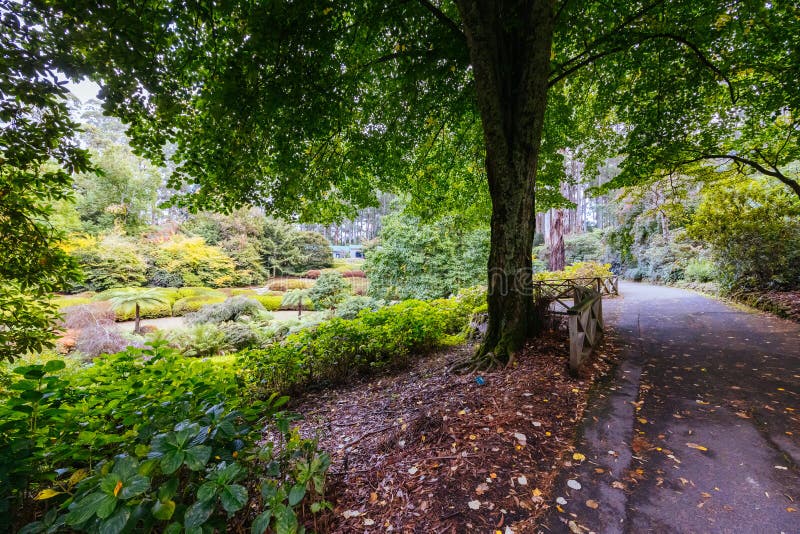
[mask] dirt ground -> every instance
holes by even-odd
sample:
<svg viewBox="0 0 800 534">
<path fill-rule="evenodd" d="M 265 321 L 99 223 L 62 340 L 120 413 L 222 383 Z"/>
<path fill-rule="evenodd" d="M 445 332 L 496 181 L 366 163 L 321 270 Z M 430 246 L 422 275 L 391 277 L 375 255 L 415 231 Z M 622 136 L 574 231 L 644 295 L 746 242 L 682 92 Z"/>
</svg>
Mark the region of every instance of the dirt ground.
<svg viewBox="0 0 800 534">
<path fill-rule="evenodd" d="M 535 532 L 537 519 L 553 502 L 552 482 L 560 468 L 584 459 L 571 448 L 593 381 L 610 370 L 613 355 L 608 337 L 586 366 L 583 378 L 572 378 L 567 371 L 568 347 L 565 333 L 552 333 L 527 345 L 512 368 L 477 376 L 450 373 L 447 366 L 471 353 L 472 347 L 464 346 L 423 358 L 405 372 L 366 381 L 344 389 L 318 393 L 292 407 L 306 417 L 299 427 L 302 435 L 319 437 L 321 448 L 331 452 L 333 462 L 329 477 L 329 498 L 336 506 L 323 532 L 499 532 L 507 533 Z"/>
</svg>

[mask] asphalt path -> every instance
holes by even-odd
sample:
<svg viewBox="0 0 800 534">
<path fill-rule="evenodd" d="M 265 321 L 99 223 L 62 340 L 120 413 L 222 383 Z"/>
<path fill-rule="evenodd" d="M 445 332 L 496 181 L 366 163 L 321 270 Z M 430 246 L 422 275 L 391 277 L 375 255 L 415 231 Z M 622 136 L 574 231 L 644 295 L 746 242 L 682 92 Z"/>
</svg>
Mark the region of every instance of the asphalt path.
<svg viewBox="0 0 800 534">
<path fill-rule="evenodd" d="M 647 533 L 800 533 L 800 325 L 683 290 L 642 284 L 621 283 L 621 297 L 604 300 L 604 318 L 622 347 L 622 361 L 612 379 L 596 387 L 575 450 L 587 459 L 573 461 L 557 481 L 557 494 L 542 532 Z"/>
</svg>

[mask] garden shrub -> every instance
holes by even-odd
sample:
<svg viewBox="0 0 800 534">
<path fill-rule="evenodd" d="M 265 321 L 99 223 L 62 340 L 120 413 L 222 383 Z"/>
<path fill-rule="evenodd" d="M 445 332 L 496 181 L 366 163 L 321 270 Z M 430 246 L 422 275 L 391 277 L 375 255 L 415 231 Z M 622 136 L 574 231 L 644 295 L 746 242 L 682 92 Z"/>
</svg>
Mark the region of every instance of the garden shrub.
<svg viewBox="0 0 800 534">
<path fill-rule="evenodd" d="M 246 351 L 241 354 L 242 369 L 239 375 L 260 395 L 269 395 L 275 392 L 299 392 L 314 386 L 344 383 L 354 375 L 365 374 L 386 367 L 404 367 L 412 356 L 461 339 L 472 312 L 466 299 L 462 303 L 455 299 L 444 299 L 439 301 L 429 302 L 410 300 L 374 311 L 362 310 L 354 320 L 334 318 L 310 327 L 306 327 L 263 349 Z"/>
<path fill-rule="evenodd" d="M 121 351 L 134 344 L 125 338 L 119 331 L 115 325 L 110 325 L 96 324 L 82 328 L 76 336 L 75 341 L 75 350 L 85 357 L 92 359 L 105 354 L 113 354 Z"/>
<path fill-rule="evenodd" d="M 63 313 L 65 308 L 76 306 L 89 304 L 93 302 L 93 296 L 85 296 L 82 294 L 80 295 L 70 296 L 58 295 L 53 298 L 53 302 Z"/>
<path fill-rule="evenodd" d="M 613 276 L 610 264 L 604 264 L 591 261 L 587 262 L 580 262 L 567 266 L 563 271 L 545 271 L 534 274 L 534 280 L 565 280 L 579 278 L 587 278 L 606 277 Z"/>
<path fill-rule="evenodd" d="M 308 270 L 304 275 L 304 277 L 309 279 L 316 280 L 321 275 L 322 271 L 320 270 Z"/>
<path fill-rule="evenodd" d="M 371 297 L 363 296 L 352 296 L 340 303 L 336 310 L 335 316 L 344 319 L 354 319 L 361 310 L 369 310 L 374 311 L 384 305 L 384 301 L 377 300 Z"/>
<path fill-rule="evenodd" d="M 342 277 L 347 278 L 366 278 L 366 275 L 364 271 L 360 270 L 351 270 L 349 271 L 345 271 L 341 273 Z"/>
<path fill-rule="evenodd" d="M 276 311 L 281 309 L 281 304 L 283 300 L 283 294 L 279 294 L 275 295 L 257 295 L 253 297 L 256 300 L 268 311 Z"/>
<path fill-rule="evenodd" d="M 251 348 L 257 345 L 261 342 L 262 338 L 254 324 L 249 322 L 239 322 L 229 321 L 218 324 L 220 330 L 224 336 L 225 345 L 234 350 L 241 350 Z"/>
<path fill-rule="evenodd" d="M 158 245 L 153 252 L 154 268 L 181 277 L 181 286 L 200 286 L 223 287 L 231 284 L 234 278 L 235 268 L 233 260 L 217 247 L 209 245 L 200 237 L 188 237 L 178 234 Z"/>
<path fill-rule="evenodd" d="M 306 289 L 310 288 L 314 285 L 314 281 L 305 279 L 295 278 L 281 278 L 273 280 L 269 283 L 268 288 L 271 291 L 285 292 L 294 289 Z"/>
<path fill-rule="evenodd" d="M 301 254 L 299 260 L 292 264 L 292 269 L 296 272 L 300 272 L 308 270 L 316 270 L 330 267 L 333 263 L 333 253 L 329 241 L 322 235 L 317 232 L 307 231 L 302 231 L 297 233 L 294 242 L 299 249 Z"/>
<path fill-rule="evenodd" d="M 173 316 L 182 316 L 188 313 L 196 312 L 204 306 L 212 304 L 224 302 L 227 298 L 223 295 L 221 296 L 193 296 L 180 298 L 173 304 L 172 309 Z"/>
<path fill-rule="evenodd" d="M 310 290 L 308 294 L 316 309 L 332 309 L 347 297 L 348 284 L 344 280 L 342 275 L 337 272 L 325 272 L 319 277 L 314 285 Z"/>
<path fill-rule="evenodd" d="M 231 321 L 235 321 L 242 317 L 246 316 L 251 317 L 265 310 L 263 305 L 256 300 L 245 296 L 235 296 L 227 299 L 223 302 L 205 305 L 196 312 L 192 313 L 186 315 L 186 321 L 190 324 L 212 323 L 216 324 Z"/>
<path fill-rule="evenodd" d="M 147 262 L 145 257 L 141 254 L 141 247 L 129 238 L 116 234 L 109 234 L 99 237 L 89 237 L 73 238 L 72 242 L 66 245 L 70 251 L 70 255 L 76 259 L 84 272 L 84 281 L 75 288 L 81 290 L 102 291 L 106 289 L 142 285 L 146 283 Z"/>
<path fill-rule="evenodd" d="M 313 310 L 314 306 L 309 296 L 310 291 L 308 290 L 295 289 L 285 293 L 281 302 L 280 307 L 281 310 L 292 310 L 301 312 L 304 310 Z"/>
<path fill-rule="evenodd" d="M 699 259 L 693 259 L 688 262 L 684 271 L 684 279 L 691 282 L 710 282 L 714 280 L 716 276 L 716 269 L 713 263 L 707 260 Z"/>
<path fill-rule="evenodd" d="M 0 443 L 0 530 L 17 532 L 27 522 L 26 532 L 76 531 L 129 532 L 226 531 L 229 524 L 253 524 L 254 531 L 280 530 L 277 524 L 297 528 L 301 521 L 297 516 L 329 507 L 322 499 L 329 456 L 319 452 L 314 441 L 300 438 L 282 409 L 288 399 L 271 396 L 264 401 L 243 400 L 233 374 L 233 366 L 182 358 L 173 350 L 160 346 L 146 349 L 133 349 L 95 361 L 93 366 L 63 375 L 64 361 L 15 367 L 11 389 L 0 397 L 0 420 L 4 421 Z M 263 442 L 264 427 L 278 442 Z"/>
<path fill-rule="evenodd" d="M 689 230 L 690 235 L 709 244 L 721 287 L 728 292 L 756 290 L 789 290 L 800 287 L 800 200 L 783 185 L 774 180 L 762 178 L 755 178 L 746 180 L 739 179 L 721 182 L 707 187 Z"/>
<path fill-rule="evenodd" d="M 117 318 L 115 314 L 108 302 L 91 302 L 93 303 L 70 306 L 62 309 L 62 319 L 60 323 L 67 329 L 81 329 L 90 326 L 103 325 L 112 326 Z"/>
<path fill-rule="evenodd" d="M 188 327 L 175 329 L 167 333 L 166 336 L 170 346 L 177 349 L 183 355 L 189 357 L 202 357 L 213 356 L 221 354 L 230 349 L 227 343 L 225 334 L 217 324 L 209 323 L 200 323 Z"/>
</svg>

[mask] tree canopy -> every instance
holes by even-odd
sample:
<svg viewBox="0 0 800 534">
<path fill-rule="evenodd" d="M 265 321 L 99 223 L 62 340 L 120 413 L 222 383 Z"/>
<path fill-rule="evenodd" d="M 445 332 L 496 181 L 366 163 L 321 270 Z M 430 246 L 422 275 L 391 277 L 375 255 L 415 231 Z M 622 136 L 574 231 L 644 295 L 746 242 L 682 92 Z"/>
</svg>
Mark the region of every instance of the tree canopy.
<svg viewBox="0 0 800 534">
<path fill-rule="evenodd" d="M 376 201 L 376 191 L 403 191 L 432 206 L 486 216 L 491 204 L 492 243 L 489 266 L 501 279 L 489 278 L 489 328 L 482 353 L 494 351 L 505 362 L 532 329 L 528 290 L 536 195 L 547 205 L 561 202 L 556 186 L 563 177 L 562 150 L 579 147 L 597 163 L 613 144 L 614 134 L 624 133 L 630 176 L 663 166 L 697 145 L 736 163 L 746 139 L 755 140 L 751 154 L 765 153 L 773 169 L 783 164 L 770 155 L 776 150 L 791 160 L 796 128 L 792 113 L 796 96 L 788 95 L 798 69 L 790 38 L 797 35 L 796 7 L 745 0 L 701 2 L 690 0 L 586 2 L 519 0 L 284 2 L 155 2 L 143 0 L 120 4 L 78 0 L 29 0 L 50 40 L 55 66 L 73 77 L 88 75 L 102 84 L 105 110 L 127 122 L 135 148 L 158 164 L 164 163 L 167 146 L 174 147 L 171 187 L 195 184 L 175 201 L 198 208 L 228 209 L 245 204 L 263 205 L 269 212 L 322 221 L 335 219 Z M 767 154 L 757 141 L 767 117 L 790 140 Z M 500 290 L 514 280 L 512 291 Z"/>
</svg>

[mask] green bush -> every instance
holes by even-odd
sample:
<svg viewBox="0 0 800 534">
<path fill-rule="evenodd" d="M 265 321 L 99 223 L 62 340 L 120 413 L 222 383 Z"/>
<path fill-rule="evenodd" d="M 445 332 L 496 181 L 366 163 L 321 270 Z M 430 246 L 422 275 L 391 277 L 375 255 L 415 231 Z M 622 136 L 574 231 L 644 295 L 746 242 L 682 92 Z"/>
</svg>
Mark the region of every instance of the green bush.
<svg viewBox="0 0 800 534">
<path fill-rule="evenodd" d="M 460 302 L 455 298 L 430 302 L 410 300 L 374 311 L 362 310 L 354 320 L 334 318 L 291 334 L 281 341 L 274 343 L 263 349 L 243 352 L 241 376 L 259 395 L 269 395 L 275 392 L 303 391 L 312 385 L 344 383 L 354 375 L 365 374 L 386 367 L 404 367 L 413 355 L 462 339 L 472 311 L 467 300 Z"/>
<path fill-rule="evenodd" d="M 255 325 L 249 322 L 238 322 L 231 321 L 218 324 L 220 330 L 224 336 L 225 345 L 234 350 L 242 350 L 254 347 L 261 342 L 262 336 Z"/>
<path fill-rule="evenodd" d="M 346 299 L 337 307 L 335 316 L 344 319 L 355 319 L 361 310 L 369 310 L 374 311 L 384 305 L 384 302 L 367 296 L 354 296 Z"/>
<path fill-rule="evenodd" d="M 347 297 L 348 284 L 340 273 L 336 272 L 324 272 L 320 276 L 308 294 L 316 309 L 331 309 L 335 307 Z"/>
<path fill-rule="evenodd" d="M 800 287 L 800 200 L 783 185 L 774 180 L 755 178 L 748 180 L 739 179 L 721 182 L 706 188 L 689 230 L 692 236 L 709 244 L 722 288 L 729 292 L 756 290 L 789 290 Z"/>
<path fill-rule="evenodd" d="M 89 304 L 94 301 L 93 297 L 89 296 L 66 296 L 58 295 L 53 298 L 53 301 L 58 308 L 61 309 L 69 307 Z"/>
<path fill-rule="evenodd" d="M 227 299 L 223 302 L 205 305 L 196 312 L 186 315 L 186 319 L 189 324 L 193 324 L 212 323 L 216 324 L 231 321 L 235 321 L 244 316 L 252 317 L 266 310 L 264 306 L 256 300 L 245 296 L 235 296 Z"/>
<path fill-rule="evenodd" d="M 306 289 L 311 288 L 314 284 L 314 280 L 295 278 L 278 278 L 280 279 L 275 279 L 269 283 L 268 288 L 270 291 L 285 292 L 294 289 Z"/>
<path fill-rule="evenodd" d="M 300 438 L 281 409 L 288 399 L 272 397 L 263 402 L 244 400 L 233 376 L 233 366 L 182 358 L 176 352 L 160 346 L 150 349 L 132 349 L 94 361 L 94 366 L 63 374 L 64 361 L 16 367 L 10 391 L 0 397 L 0 420 L 4 421 L 0 439 L 0 529 L 14 532 L 27 522 L 26 532 L 64 531 L 123 532 L 225 531 L 228 524 L 251 524 L 260 532 L 277 524 L 296 525 L 302 510 L 315 512 L 329 505 L 321 500 L 329 458 L 318 452 L 314 441 Z M 264 425 L 281 443 L 263 442 Z"/>
<path fill-rule="evenodd" d="M 106 289 L 142 285 L 146 282 L 147 261 L 141 253 L 141 247 L 129 238 L 116 234 L 109 234 L 98 238 L 92 237 L 73 238 L 66 246 L 70 253 L 78 262 L 84 272 L 84 281 L 76 287 L 80 290 L 102 291 Z"/>
<path fill-rule="evenodd" d="M 684 271 L 684 279 L 693 282 L 710 282 L 714 280 L 716 276 L 716 269 L 713 263 L 709 261 L 701 259 L 693 259 L 688 262 Z"/>
<path fill-rule="evenodd" d="M 182 316 L 188 313 L 196 312 L 204 306 L 224 302 L 227 298 L 224 296 L 193 296 L 181 298 L 172 305 L 173 316 Z"/>
<path fill-rule="evenodd" d="M 283 300 L 283 294 L 279 294 L 277 295 L 257 295 L 252 297 L 260 303 L 261 303 L 264 308 L 269 311 L 276 311 L 281 309 L 281 304 Z"/>
<path fill-rule="evenodd" d="M 218 325 L 211 323 L 202 323 L 182 328 L 173 329 L 166 334 L 166 338 L 170 346 L 176 349 L 185 356 L 190 357 L 203 357 L 220 355 L 232 348 L 227 344 L 226 335 Z"/>
<path fill-rule="evenodd" d="M 154 268 L 170 274 L 180 276 L 181 281 L 180 285 L 222 287 L 229 285 L 234 281 L 235 267 L 233 260 L 219 248 L 208 244 L 200 237 L 188 237 L 178 234 L 167 241 L 158 245 L 153 252 L 153 258 Z"/>
<path fill-rule="evenodd" d="M 465 232 L 456 219 L 446 218 L 428 224 L 418 218 L 402 214 L 383 217 L 378 245 L 365 250 L 366 262 L 363 267 L 370 281 L 369 294 L 374 297 L 389 300 L 414 298 L 427 299 L 446 297 L 457 292 L 459 288 L 486 282 L 489 242 L 489 229 L 479 229 Z M 354 266 L 348 266 L 347 270 L 353 270 Z"/>
</svg>

